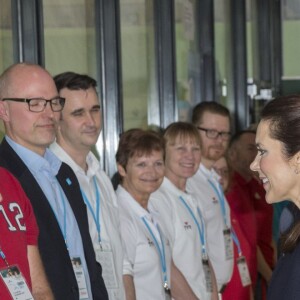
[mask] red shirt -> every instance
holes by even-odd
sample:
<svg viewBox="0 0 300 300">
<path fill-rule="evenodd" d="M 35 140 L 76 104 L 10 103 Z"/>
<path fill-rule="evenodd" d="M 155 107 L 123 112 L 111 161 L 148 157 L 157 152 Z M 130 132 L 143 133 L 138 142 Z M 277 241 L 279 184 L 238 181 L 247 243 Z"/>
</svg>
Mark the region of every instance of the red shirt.
<svg viewBox="0 0 300 300">
<path fill-rule="evenodd" d="M 237 258 L 239 257 L 238 248 L 234 242 L 234 264 L 232 277 L 225 289 L 222 295 L 222 300 L 231 300 L 235 299 L 240 300 L 250 300 L 250 293 L 252 285 L 247 286 L 243 287 L 240 276 L 237 264 Z M 251 261 L 251 247 L 247 239 L 242 230 L 233 210 L 231 210 L 231 224 L 237 236 L 239 241 L 242 254 L 245 258 L 247 262 L 248 268 Z"/>
<path fill-rule="evenodd" d="M 38 233 L 38 229 L 31 204 L 17 180 L 9 172 L 0 167 L 0 246 L 5 255 L 9 265 L 17 265 L 19 269 L 22 273 L 30 289 L 31 289 L 31 284 L 28 260 L 27 259 L 27 245 L 37 245 Z M 9 292 L 2 279 L 0 277 L 0 299 L 12 299 Z M 0 269 L 7 268 L 4 260 L 0 257 Z"/>
<path fill-rule="evenodd" d="M 272 234 L 273 212 L 273 206 L 267 203 L 265 199 L 265 191 L 261 183 L 254 177 L 248 184 L 250 191 L 250 195 L 252 199 L 255 212 L 256 219 L 257 237 L 257 243 L 266 261 L 271 268 L 275 267 L 274 266 L 274 251 L 272 245 Z"/>
<path fill-rule="evenodd" d="M 248 266 L 251 278 L 252 283 L 255 284 L 257 276 L 257 257 L 256 253 L 257 249 L 257 235 L 256 216 L 255 211 L 252 200 L 250 196 L 250 188 L 248 184 L 239 174 L 235 172 L 232 178 L 232 184 L 226 196 L 230 207 L 239 223 L 240 227 L 250 246 L 251 250 L 249 258 L 249 264 Z"/>
</svg>

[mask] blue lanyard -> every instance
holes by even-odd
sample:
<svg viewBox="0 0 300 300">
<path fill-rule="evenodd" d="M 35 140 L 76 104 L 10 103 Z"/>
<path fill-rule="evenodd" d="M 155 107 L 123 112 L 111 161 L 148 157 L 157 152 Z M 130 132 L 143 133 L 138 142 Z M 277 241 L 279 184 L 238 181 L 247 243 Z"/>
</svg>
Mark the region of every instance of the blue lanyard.
<svg viewBox="0 0 300 300">
<path fill-rule="evenodd" d="M 232 238 L 238 249 L 238 255 L 240 256 L 242 255 L 242 251 L 241 249 L 239 240 L 234 229 L 233 228 L 232 226 L 231 228 L 231 232 Z"/>
<path fill-rule="evenodd" d="M 225 226 L 227 226 L 228 228 L 227 222 L 226 209 L 225 204 L 225 200 L 223 190 L 220 184 L 218 184 L 219 190 L 210 179 L 207 179 L 211 186 L 214 190 L 218 197 L 221 208 L 222 213 L 224 221 Z"/>
<path fill-rule="evenodd" d="M 202 247 L 202 255 L 206 255 L 206 249 L 205 230 L 205 224 L 204 224 L 202 215 L 200 210 L 197 205 L 197 211 L 201 222 L 201 226 L 199 223 L 197 219 L 192 210 L 181 195 L 179 198 L 186 208 L 192 217 L 195 224 L 196 224 L 198 231 L 200 240 Z"/>
<path fill-rule="evenodd" d="M 98 241 L 101 247 L 101 233 L 100 214 L 100 201 L 101 203 L 100 197 L 100 193 L 97 184 L 95 176 L 93 176 L 93 181 L 95 189 L 96 195 L 96 213 L 93 209 L 91 204 L 83 190 L 81 188 L 81 191 L 84 201 L 88 208 L 93 218 L 97 229 L 98 237 Z"/>
<path fill-rule="evenodd" d="M 145 217 L 142 217 L 142 221 L 143 221 L 151 236 L 159 253 L 161 264 L 163 276 L 164 284 L 164 286 L 168 285 L 167 274 L 166 260 L 165 255 L 165 251 L 164 244 L 163 240 L 161 236 L 161 233 L 158 226 L 155 227 L 157 228 L 160 238 L 162 247 L 160 247 L 158 242 Z"/>
<path fill-rule="evenodd" d="M 7 267 L 9 267 L 9 264 L 8 263 L 5 255 L 0 246 L 0 255 L 1 257 L 4 261 Z"/>
<path fill-rule="evenodd" d="M 65 197 L 62 191 L 60 184 L 58 184 L 60 195 L 61 200 L 63 205 L 63 228 L 56 213 L 52 205 L 49 200 L 49 203 L 56 218 L 62 233 L 64 238 L 64 240 L 67 246 L 67 250 L 68 249 L 67 238 L 67 230 L 66 213 L 66 203 Z"/>
</svg>

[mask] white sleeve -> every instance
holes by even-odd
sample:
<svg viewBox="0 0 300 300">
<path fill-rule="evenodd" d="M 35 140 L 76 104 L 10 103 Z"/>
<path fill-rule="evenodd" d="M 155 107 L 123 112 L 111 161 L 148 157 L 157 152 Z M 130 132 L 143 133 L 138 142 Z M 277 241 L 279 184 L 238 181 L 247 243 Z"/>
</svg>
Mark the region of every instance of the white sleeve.
<svg viewBox="0 0 300 300">
<path fill-rule="evenodd" d="M 167 239 L 170 241 L 171 245 L 174 245 L 173 241 L 175 240 L 175 232 L 174 228 L 175 228 L 174 224 L 175 220 L 174 215 L 174 209 L 170 200 L 163 193 L 157 192 L 156 191 L 155 195 L 151 195 L 149 203 L 150 207 L 154 209 L 158 214 L 158 220 L 159 224 L 162 228 L 162 230 Z"/>
<path fill-rule="evenodd" d="M 136 251 L 137 231 L 134 222 L 134 221 L 124 217 L 125 216 L 120 216 L 120 223 L 121 237 L 123 249 L 123 275 L 127 274 L 128 275 L 132 275 L 133 277 L 133 269 L 135 261 Z"/>
</svg>

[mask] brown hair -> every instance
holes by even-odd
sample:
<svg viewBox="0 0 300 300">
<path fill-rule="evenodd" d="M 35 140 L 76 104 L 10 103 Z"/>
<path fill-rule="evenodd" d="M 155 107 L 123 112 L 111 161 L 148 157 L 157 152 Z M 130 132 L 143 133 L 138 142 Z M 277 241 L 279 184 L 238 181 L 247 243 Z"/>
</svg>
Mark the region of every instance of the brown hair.
<svg viewBox="0 0 300 300">
<path fill-rule="evenodd" d="M 206 101 L 198 104 L 193 108 L 192 115 L 192 123 L 195 125 L 197 125 L 202 122 L 201 121 L 204 113 L 207 112 L 213 113 L 216 114 L 227 117 L 230 119 L 230 113 L 228 109 L 224 106 L 216 102 L 210 101 Z"/>
<path fill-rule="evenodd" d="M 61 89 L 66 88 L 70 90 L 86 90 L 90 88 L 94 88 L 96 91 L 96 87 L 97 85 L 96 80 L 89 76 L 84 74 L 80 74 L 73 72 L 68 71 L 68 72 L 61 73 L 53 77 L 58 91 L 59 93 Z"/>
<path fill-rule="evenodd" d="M 116 155 L 116 159 L 117 163 L 121 165 L 125 170 L 129 159 L 136 155 L 140 156 L 145 155 L 150 155 L 154 151 L 161 151 L 164 155 L 164 141 L 160 134 L 151 130 L 135 129 L 130 129 L 122 134 L 120 138 L 118 149 Z"/>
<path fill-rule="evenodd" d="M 293 157 L 296 153 L 300 151 L 300 95 L 290 95 L 288 96 L 278 97 L 266 104 L 261 113 L 261 120 L 269 122 L 270 137 L 281 142 L 283 147 L 283 155 L 288 160 Z M 295 222 L 290 230 L 281 236 L 280 241 L 280 247 L 283 252 L 289 252 L 293 251 L 300 240 L 300 221 Z"/>
<path fill-rule="evenodd" d="M 183 140 L 190 139 L 195 140 L 196 144 L 201 145 L 200 137 L 197 129 L 193 124 L 185 122 L 174 122 L 167 127 L 164 133 L 164 138 L 166 145 L 169 144 L 173 145 L 174 144 L 177 137 L 178 137 Z"/>
<path fill-rule="evenodd" d="M 261 113 L 261 119 L 270 122 L 270 126 L 269 128 L 271 137 L 281 142 L 282 143 L 284 152 L 283 153 L 287 159 L 291 158 L 295 154 L 300 151 L 300 95 L 288 95 L 290 96 L 279 97 L 267 103 L 263 109 Z"/>
</svg>

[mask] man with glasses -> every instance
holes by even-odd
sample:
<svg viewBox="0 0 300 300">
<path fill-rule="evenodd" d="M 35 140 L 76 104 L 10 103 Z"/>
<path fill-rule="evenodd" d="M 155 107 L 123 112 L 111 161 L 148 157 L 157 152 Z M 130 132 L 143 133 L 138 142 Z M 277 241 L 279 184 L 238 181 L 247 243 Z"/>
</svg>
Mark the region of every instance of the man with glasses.
<svg viewBox="0 0 300 300">
<path fill-rule="evenodd" d="M 40 231 L 38 243 L 40 252 L 47 276 L 56 299 L 60 300 L 73 299 L 108 299 L 107 294 L 101 274 L 101 267 L 96 261 L 89 233 L 86 209 L 80 191 L 77 179 L 70 167 L 60 161 L 47 147 L 54 141 L 56 128 L 65 100 L 59 96 L 54 82 L 50 74 L 38 65 L 19 63 L 8 68 L 0 77 L 0 117 L 4 123 L 6 136 L 0 147 L 0 165 L 12 172 L 19 181 L 32 204 Z M 74 271 L 71 260 L 80 260 L 82 268 Z"/>
<path fill-rule="evenodd" d="M 214 269 L 220 294 L 224 291 L 226 284 L 230 281 L 233 268 L 233 247 L 231 235 L 230 210 L 219 181 L 219 177 L 213 168 L 214 163 L 223 156 L 227 148 L 230 135 L 230 114 L 227 108 L 215 102 L 202 102 L 193 108 L 192 120 L 193 124 L 197 127 L 201 142 L 201 164 L 196 174 L 187 181 L 187 189 L 192 193 L 197 193 L 200 207 L 203 212 L 206 223 L 208 247 L 208 253 Z"/>
</svg>

